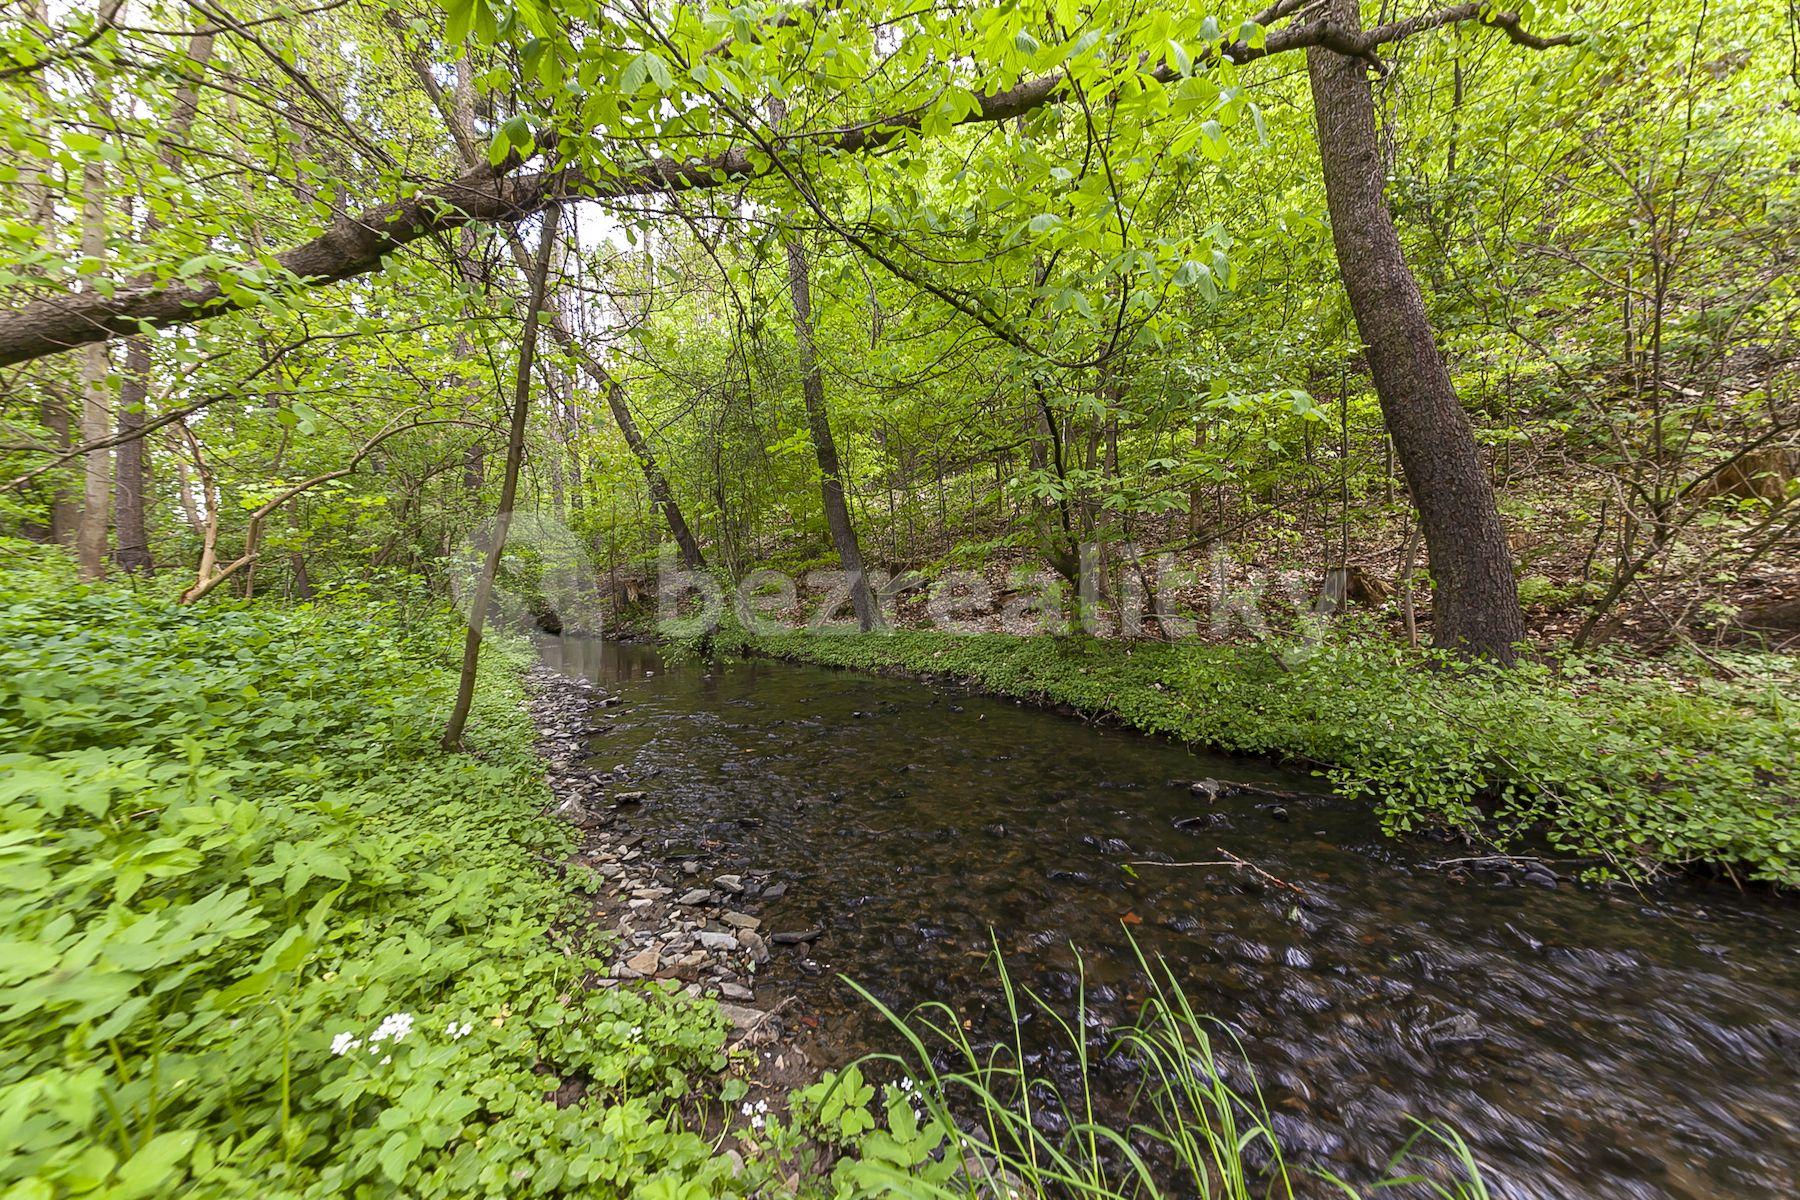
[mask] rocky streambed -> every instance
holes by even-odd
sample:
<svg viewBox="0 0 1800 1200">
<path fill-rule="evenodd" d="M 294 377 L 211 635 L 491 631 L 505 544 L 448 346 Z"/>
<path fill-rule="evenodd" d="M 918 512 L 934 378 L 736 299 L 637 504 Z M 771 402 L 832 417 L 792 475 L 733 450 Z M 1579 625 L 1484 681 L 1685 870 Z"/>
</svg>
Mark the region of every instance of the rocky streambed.
<svg viewBox="0 0 1800 1200">
<path fill-rule="evenodd" d="M 755 1007 L 757 971 L 772 960 L 771 940 L 754 910 L 785 894 L 787 884 L 772 882 L 767 873 L 722 872 L 710 875 L 701 855 L 647 853 L 644 835 L 620 824 L 620 815 L 641 805 L 646 795 L 624 763 L 610 769 L 593 765 L 592 741 L 611 727 L 607 716 L 621 699 L 581 676 L 570 676 L 539 663 L 526 677 L 529 703 L 556 815 L 581 831 L 581 847 L 564 866 L 577 874 L 577 886 L 592 896 L 594 918 L 617 935 L 614 958 L 599 987 L 643 978 L 679 981 L 691 995 L 716 998 L 739 1043 L 765 1047 L 779 1041 L 784 1030 L 778 1005 Z M 776 1078 L 804 1075 L 803 1060 L 764 1053 Z M 775 932 L 775 945 L 803 949 L 820 931 Z"/>
<path fill-rule="evenodd" d="M 1167 966 L 1193 1003 L 1242 1046 L 1293 1159 L 1367 1181 L 1424 1117 L 1459 1129 L 1486 1166 L 1492 1195 L 1523 1200 L 1786 1199 L 1800 1155 L 1800 915 L 1791 904 L 1684 886 L 1657 895 L 1577 884 L 1566 863 L 1490 859 L 1470 849 L 1383 837 L 1367 808 L 1321 793 L 1309 778 L 942 687 L 773 663 L 667 664 L 651 649 L 564 638 L 546 642 L 534 700 L 559 808 L 585 835 L 571 870 L 592 871 L 597 914 L 621 935 L 610 981 L 651 975 L 721 999 L 742 1037 L 793 1075 L 897 1046 L 892 1030 L 839 976 L 849 976 L 899 1013 L 931 1000 L 954 1005 L 979 1045 L 1012 1037 L 1008 1000 L 990 965 L 997 946 L 1019 986 L 1069 1014 L 1083 1004 L 1104 1093 L 1130 1094 L 1131 1064 L 1106 1057 L 1111 1030 L 1130 1021 L 1144 993 L 1138 951 Z M 1072 1083 L 1077 1068 L 1043 1017 L 1029 1017 L 1021 1034 L 1035 1071 Z"/>
</svg>

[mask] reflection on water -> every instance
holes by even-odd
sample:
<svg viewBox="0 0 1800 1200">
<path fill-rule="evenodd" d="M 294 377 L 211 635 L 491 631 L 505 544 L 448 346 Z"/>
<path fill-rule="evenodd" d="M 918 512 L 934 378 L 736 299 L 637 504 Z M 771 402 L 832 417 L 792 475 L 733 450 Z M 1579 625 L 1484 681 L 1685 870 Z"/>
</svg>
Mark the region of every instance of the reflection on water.
<svg viewBox="0 0 1800 1200">
<path fill-rule="evenodd" d="M 1170 782 L 1210 776 L 1305 792 L 1318 782 L 1254 763 L 1193 754 L 1172 744 L 943 688 L 778 663 L 665 664 L 653 649 L 573 640 L 546 644 L 548 661 L 621 690 L 627 702 L 593 743 L 596 766 L 625 764 L 649 798 L 628 820 L 653 845 L 787 881 L 787 894 L 761 909 L 765 930 L 824 928 L 811 953 L 779 952 L 758 987 L 765 1002 L 793 992 L 821 1023 L 809 1050 L 825 1066 L 889 1042 L 879 1020 L 836 977 L 846 973 L 896 1009 L 946 999 L 992 1036 L 1005 1009 L 985 960 L 992 929 L 1020 982 L 1073 1005 L 1079 945 L 1091 1004 L 1107 1024 L 1130 1019 L 1137 979 L 1125 932 L 1172 965 L 1191 998 L 1241 1036 L 1290 1146 L 1317 1163 L 1365 1174 L 1408 1135 L 1407 1115 L 1446 1119 L 1474 1144 L 1498 1197 L 1790 1197 L 1800 1156 L 1800 915 L 1790 904 L 1685 890 L 1664 898 L 1563 885 L 1553 890 L 1458 881 L 1427 865 L 1454 852 L 1382 839 L 1366 809 L 1321 796 L 1279 801 L 1253 794 L 1209 802 Z M 1222 848 L 1303 889 L 1304 899 L 1243 872 L 1147 863 L 1219 860 Z"/>
</svg>

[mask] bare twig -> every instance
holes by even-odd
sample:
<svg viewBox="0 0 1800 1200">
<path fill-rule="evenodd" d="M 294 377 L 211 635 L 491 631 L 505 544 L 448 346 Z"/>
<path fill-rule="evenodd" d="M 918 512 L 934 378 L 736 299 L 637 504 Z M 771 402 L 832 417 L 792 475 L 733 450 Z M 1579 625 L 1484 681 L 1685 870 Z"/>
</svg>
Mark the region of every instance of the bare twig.
<svg viewBox="0 0 1800 1200">
<path fill-rule="evenodd" d="M 1127 865 L 1138 866 L 1153 866 L 1181 868 L 1229 867 L 1248 871 L 1275 885 L 1301 895 L 1307 895 L 1304 889 L 1272 874 L 1219 846 L 1218 852 L 1225 856 L 1223 860 L 1180 862 L 1164 862 L 1153 860 L 1130 860 Z"/>
</svg>

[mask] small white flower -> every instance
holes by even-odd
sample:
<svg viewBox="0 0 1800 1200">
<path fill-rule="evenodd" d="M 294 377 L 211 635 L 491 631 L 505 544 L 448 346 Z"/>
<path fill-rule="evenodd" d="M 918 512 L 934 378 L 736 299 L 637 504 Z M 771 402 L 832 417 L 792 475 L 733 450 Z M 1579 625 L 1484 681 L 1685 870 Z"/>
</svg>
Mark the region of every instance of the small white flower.
<svg viewBox="0 0 1800 1200">
<path fill-rule="evenodd" d="M 910 1093 L 914 1090 L 915 1085 L 913 1080 L 909 1077 L 903 1077 L 900 1082 L 899 1086 L 903 1092 Z"/>
<path fill-rule="evenodd" d="M 750 1124 L 753 1129 L 759 1130 L 763 1128 L 765 1121 L 764 1117 L 760 1115 L 753 1115 L 750 1120 Z"/>
<path fill-rule="evenodd" d="M 458 1023 L 452 1020 L 446 1029 L 447 1036 L 454 1041 L 467 1036 L 472 1030 L 472 1024 L 468 1022 Z"/>
<path fill-rule="evenodd" d="M 396 1042 L 404 1039 L 412 1029 L 414 1019 L 410 1013 L 398 1012 L 387 1016 L 370 1038 L 371 1043 L 377 1043 L 390 1038 Z"/>
<path fill-rule="evenodd" d="M 392 1055 L 384 1055 L 380 1060 L 380 1065 L 386 1065 L 392 1062 Z"/>
<path fill-rule="evenodd" d="M 643 1031 L 641 1025 L 633 1025 L 629 1031 L 629 1036 L 635 1038 L 641 1036 Z"/>
<path fill-rule="evenodd" d="M 360 1039 L 348 1032 L 342 1032 L 335 1036 L 330 1046 L 331 1054 L 341 1056 L 361 1046 Z"/>
<path fill-rule="evenodd" d="M 768 1106 L 766 1100 L 759 1100 L 756 1104 L 755 1109 L 757 1113 L 762 1114 L 768 1112 Z"/>
<path fill-rule="evenodd" d="M 753 1115 L 754 1109 L 751 1103 L 747 1101 L 742 1104 L 741 1109 L 742 1115 L 749 1116 Z"/>
</svg>

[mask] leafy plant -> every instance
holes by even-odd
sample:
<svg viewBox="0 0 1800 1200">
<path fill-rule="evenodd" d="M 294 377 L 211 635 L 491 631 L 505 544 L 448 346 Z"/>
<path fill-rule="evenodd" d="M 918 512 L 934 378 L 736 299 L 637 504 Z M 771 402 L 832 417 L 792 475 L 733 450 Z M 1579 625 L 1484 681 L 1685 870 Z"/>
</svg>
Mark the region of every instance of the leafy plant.
<svg viewBox="0 0 1800 1200">
<path fill-rule="evenodd" d="M 550 818 L 516 677 L 521 652 L 502 643 L 484 664 L 472 756 L 444 756 L 432 744 L 447 688 L 447 615 L 401 622 L 392 607 L 365 600 L 289 610 L 221 605 L 197 613 L 104 587 L 43 594 L 19 586 L 0 597 L 0 1131 L 0 1192 L 12 1197 L 190 1195 L 387 1195 L 620 1194 L 664 1180 L 714 1181 L 729 1168 L 673 1115 L 672 1105 L 721 1061 L 717 1015 L 659 990 L 588 990 L 581 981 L 594 964 L 562 920 L 577 913 L 536 861 L 566 844 L 564 829 Z M 546 1099 L 560 1080 L 584 1098 L 563 1109 Z"/>
</svg>

